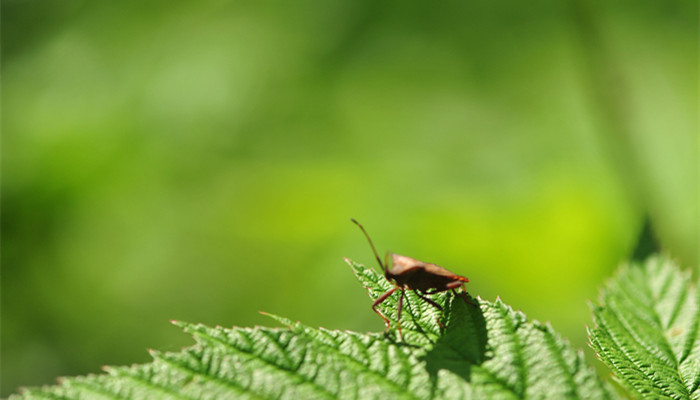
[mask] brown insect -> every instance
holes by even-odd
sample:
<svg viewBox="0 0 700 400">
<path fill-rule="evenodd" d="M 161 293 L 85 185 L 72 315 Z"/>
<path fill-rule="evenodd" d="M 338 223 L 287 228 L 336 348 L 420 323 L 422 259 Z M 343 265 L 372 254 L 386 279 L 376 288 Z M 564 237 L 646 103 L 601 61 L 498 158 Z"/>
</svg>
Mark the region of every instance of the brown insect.
<svg viewBox="0 0 700 400">
<path fill-rule="evenodd" d="M 406 289 L 413 290 L 416 295 L 442 312 L 443 310 L 441 306 L 426 296 L 450 290 L 456 295 L 460 295 L 469 303 L 464 293 L 457 294 L 455 289 L 461 287 L 466 291 L 465 283 L 469 282 L 468 278 L 456 274 L 440 266 L 430 263 L 426 263 L 409 257 L 387 252 L 385 262 L 382 263 L 377 251 L 364 227 L 354 219 L 350 221 L 358 225 L 368 240 L 370 245 L 379 264 L 383 269 L 385 278 L 389 281 L 394 283 L 395 287 L 383 294 L 372 304 L 372 308 L 385 322 L 388 330 L 391 321 L 376 308 L 397 290 L 401 291 L 398 303 L 398 311 L 397 322 L 399 337 L 401 337 L 401 328 L 400 321 L 404 297 Z M 388 256 L 391 255 L 392 265 L 389 270 L 388 263 Z M 438 325 L 444 326 L 438 318 Z"/>
</svg>

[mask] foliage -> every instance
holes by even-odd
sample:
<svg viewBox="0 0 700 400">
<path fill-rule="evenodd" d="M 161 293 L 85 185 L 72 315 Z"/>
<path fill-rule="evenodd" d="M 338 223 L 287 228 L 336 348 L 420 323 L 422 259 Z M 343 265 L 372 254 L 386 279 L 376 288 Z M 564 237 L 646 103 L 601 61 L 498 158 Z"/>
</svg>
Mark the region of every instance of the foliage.
<svg viewBox="0 0 700 400">
<path fill-rule="evenodd" d="M 600 304 L 593 307 L 594 328 L 589 331 L 590 341 L 598 356 L 612 370 L 619 381 L 641 398 L 700 399 L 700 297 L 696 287 L 690 284 L 690 272 L 681 272 L 673 262 L 664 257 L 653 257 L 644 262 L 623 266 L 615 278 L 610 281 L 602 291 Z"/>
<path fill-rule="evenodd" d="M 408 291 L 402 320 L 403 336 L 399 339 L 392 328 L 383 334 L 334 331 L 306 326 L 281 317 L 270 316 L 286 326 L 282 328 L 215 328 L 181 322 L 174 323 L 195 337 L 196 344 L 179 352 L 152 352 L 155 361 L 144 365 L 106 368 L 107 374 L 63 379 L 59 386 L 28 389 L 12 398 L 118 398 L 141 399 L 164 398 L 267 398 L 271 399 L 380 398 L 432 399 L 455 398 L 557 398 L 614 398 L 613 394 L 585 363 L 582 354 L 576 351 L 547 325 L 528 320 L 523 313 L 514 311 L 500 300 L 491 302 L 478 298 L 471 303 L 451 293 L 434 295 L 433 299 L 444 308 L 443 329 L 438 322 L 439 311 Z M 373 270 L 357 264 L 350 264 L 373 300 L 392 285 Z M 396 322 L 396 294 L 380 305 L 380 310 Z"/>
</svg>

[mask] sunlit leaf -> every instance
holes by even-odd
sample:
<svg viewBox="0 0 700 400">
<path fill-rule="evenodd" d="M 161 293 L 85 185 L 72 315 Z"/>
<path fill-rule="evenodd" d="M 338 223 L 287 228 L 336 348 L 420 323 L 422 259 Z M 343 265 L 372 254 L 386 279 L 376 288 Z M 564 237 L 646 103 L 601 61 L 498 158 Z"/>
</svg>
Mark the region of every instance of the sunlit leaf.
<svg viewBox="0 0 700 400">
<path fill-rule="evenodd" d="M 598 356 L 614 373 L 616 378 L 625 386 L 642 398 L 700 399 L 700 298 L 696 287 L 691 284 L 689 271 L 683 272 L 670 260 L 664 257 L 653 257 L 645 262 L 623 266 L 617 276 L 608 283 L 602 292 L 600 304 L 593 307 L 594 328 L 589 331 L 590 341 Z"/>
<path fill-rule="evenodd" d="M 444 314 L 412 293 L 407 291 L 402 336 L 396 334 L 395 323 L 387 333 L 360 333 L 313 328 L 281 317 L 271 316 L 285 327 L 225 328 L 178 322 L 174 323 L 195 337 L 196 344 L 179 352 L 153 352 L 153 363 L 128 367 L 109 367 L 106 374 L 63 379 L 58 386 L 28 389 L 12 398 L 108 398 L 145 399 L 163 398 L 198 399 L 238 398 L 263 399 L 496 399 L 542 398 L 563 399 L 604 399 L 614 397 L 584 361 L 581 353 L 575 351 L 547 325 L 529 321 L 523 313 L 514 311 L 499 300 L 488 302 L 478 298 L 469 300 L 449 293 L 433 295 L 433 299 L 444 308 Z M 359 264 L 350 264 L 373 300 L 392 287 L 380 274 Z M 380 306 L 380 310 L 396 322 L 397 292 Z"/>
</svg>

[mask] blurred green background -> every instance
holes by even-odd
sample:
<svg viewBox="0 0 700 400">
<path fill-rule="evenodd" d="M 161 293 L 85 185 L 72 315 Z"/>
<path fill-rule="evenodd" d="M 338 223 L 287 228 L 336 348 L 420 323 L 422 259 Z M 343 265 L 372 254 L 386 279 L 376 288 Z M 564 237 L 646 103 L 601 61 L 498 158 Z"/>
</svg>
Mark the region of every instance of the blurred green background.
<svg viewBox="0 0 700 400">
<path fill-rule="evenodd" d="M 536 319 L 549 321 L 578 347 L 585 347 L 585 326 L 590 320 L 585 299 L 595 299 L 598 285 L 632 252 L 647 216 L 661 246 L 686 267 L 698 266 L 698 1 L 609 2 L 578 0 L 560 2 L 472 1 L 405 3 L 370 0 L 284 2 L 215 0 L 196 2 L 130 1 L 115 2 L 8 0 L 2 2 L 3 131 L 2 230 L 2 396 L 21 386 L 54 383 L 57 376 L 99 372 L 102 365 L 148 362 L 147 348 L 177 350 L 192 340 L 167 322 L 172 319 L 226 326 L 274 325 L 259 310 L 334 329 L 380 331 L 384 328 L 342 257 L 374 265 L 371 250 L 350 217 L 363 222 L 379 248 L 436 263 L 470 278 L 469 292 L 493 301 L 497 296 Z"/>
</svg>

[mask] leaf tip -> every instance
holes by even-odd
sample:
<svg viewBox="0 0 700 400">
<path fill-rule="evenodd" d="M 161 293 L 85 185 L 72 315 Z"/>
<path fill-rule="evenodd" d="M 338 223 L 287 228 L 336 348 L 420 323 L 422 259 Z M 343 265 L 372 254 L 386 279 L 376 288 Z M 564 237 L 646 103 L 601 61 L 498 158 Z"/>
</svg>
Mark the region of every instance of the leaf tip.
<svg viewBox="0 0 700 400">
<path fill-rule="evenodd" d="M 202 325 L 200 324 L 192 324 L 184 321 L 172 320 L 171 319 L 171 323 L 176 326 L 180 328 L 186 332 L 190 332 L 195 329 L 196 329 L 198 325 Z"/>
<path fill-rule="evenodd" d="M 590 299 L 586 299 L 585 301 L 587 306 L 588 306 L 589 310 L 592 311 L 596 308 L 596 304 L 591 300 Z"/>
<path fill-rule="evenodd" d="M 355 275 L 357 276 L 361 273 L 361 269 L 357 267 L 360 265 L 346 257 L 344 257 L 344 260 L 352 270 Z"/>
<path fill-rule="evenodd" d="M 290 327 L 295 324 L 294 323 L 293 321 L 283 317 L 263 311 L 259 311 L 260 314 L 270 318 L 276 321 L 285 326 Z"/>
<path fill-rule="evenodd" d="M 161 353 L 157 350 L 151 348 L 147 349 L 147 350 L 150 356 L 154 358 L 154 359 L 158 358 Z"/>
</svg>

